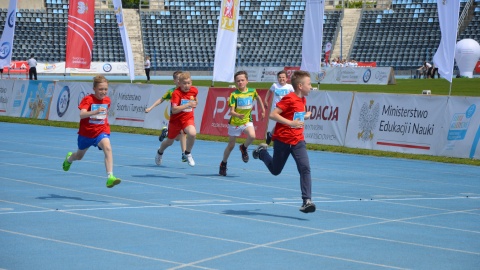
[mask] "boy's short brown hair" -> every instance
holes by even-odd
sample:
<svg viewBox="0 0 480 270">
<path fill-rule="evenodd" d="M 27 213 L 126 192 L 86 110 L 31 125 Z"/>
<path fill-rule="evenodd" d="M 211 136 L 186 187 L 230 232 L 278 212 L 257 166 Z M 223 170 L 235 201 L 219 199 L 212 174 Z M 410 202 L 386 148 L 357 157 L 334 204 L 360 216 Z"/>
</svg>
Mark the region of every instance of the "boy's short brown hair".
<svg viewBox="0 0 480 270">
<path fill-rule="evenodd" d="M 242 70 L 243 71 L 237 71 L 234 75 L 234 80 L 236 80 L 236 77 L 240 75 L 245 75 L 245 77 L 248 81 L 248 73 L 246 71 Z"/>
<path fill-rule="evenodd" d="M 294 89 L 297 90 L 298 86 L 303 80 L 305 78 L 310 76 L 309 72 L 298 70 L 296 71 L 295 71 L 291 77 L 291 83 Z"/>
<path fill-rule="evenodd" d="M 178 70 L 173 73 L 173 78 L 174 80 L 178 78 L 178 75 L 182 73 L 182 71 Z"/>
</svg>

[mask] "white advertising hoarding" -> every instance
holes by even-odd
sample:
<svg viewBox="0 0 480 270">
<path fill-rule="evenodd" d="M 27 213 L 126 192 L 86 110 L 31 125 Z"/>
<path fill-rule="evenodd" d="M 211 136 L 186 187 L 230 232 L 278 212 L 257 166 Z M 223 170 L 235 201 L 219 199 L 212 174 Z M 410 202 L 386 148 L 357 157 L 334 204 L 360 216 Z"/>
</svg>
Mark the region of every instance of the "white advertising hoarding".
<svg viewBox="0 0 480 270">
<path fill-rule="evenodd" d="M 480 97 L 450 97 L 447 106 L 445 114 L 445 122 L 444 126 L 446 127 L 442 136 L 443 147 L 438 155 L 465 158 L 480 158 L 480 150 L 479 146 L 480 134 Z"/>
<path fill-rule="evenodd" d="M 376 94 L 360 93 L 356 93 L 352 107 L 350 119 L 347 130 L 346 143 L 347 147 L 389 151 L 418 154 L 436 155 L 440 148 L 442 131 L 444 122 L 444 114 L 448 97 L 444 96 L 416 95 Z"/>
</svg>

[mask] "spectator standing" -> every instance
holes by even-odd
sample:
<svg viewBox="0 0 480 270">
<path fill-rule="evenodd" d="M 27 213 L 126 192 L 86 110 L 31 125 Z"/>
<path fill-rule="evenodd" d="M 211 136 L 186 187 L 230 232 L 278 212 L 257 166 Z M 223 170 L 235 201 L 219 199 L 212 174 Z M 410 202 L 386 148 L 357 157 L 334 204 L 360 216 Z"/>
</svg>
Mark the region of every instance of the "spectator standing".
<svg viewBox="0 0 480 270">
<path fill-rule="evenodd" d="M 148 56 L 146 56 L 146 59 L 144 64 L 145 72 L 147 78 L 147 82 L 150 82 L 150 72 L 151 66 L 150 57 Z"/>
<path fill-rule="evenodd" d="M 34 59 L 34 54 L 31 54 L 29 60 L 28 58 L 27 63 L 29 66 L 29 80 L 37 80 L 37 69 L 36 71 L 37 62 L 35 58 Z"/>
</svg>

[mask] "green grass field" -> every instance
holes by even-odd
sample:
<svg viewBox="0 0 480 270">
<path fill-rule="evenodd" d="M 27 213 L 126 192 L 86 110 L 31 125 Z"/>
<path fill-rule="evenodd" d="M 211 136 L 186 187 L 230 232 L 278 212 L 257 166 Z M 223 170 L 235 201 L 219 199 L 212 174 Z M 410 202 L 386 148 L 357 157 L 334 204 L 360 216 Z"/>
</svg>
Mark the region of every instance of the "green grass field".
<svg viewBox="0 0 480 270">
<path fill-rule="evenodd" d="M 439 95 L 448 95 L 450 83 L 443 79 L 398 79 L 396 85 L 321 85 L 320 90 L 346 91 L 369 92 L 400 94 L 421 94 L 422 90 L 427 89 L 432 91 L 432 94 Z M 337 146 L 319 145 L 309 144 L 308 148 L 312 150 L 364 155 L 369 155 L 385 157 L 403 158 L 429 161 L 473 165 L 480 166 L 480 160 L 432 156 L 426 155 L 416 155 L 382 151 L 358 149 Z M 454 79 L 452 85 L 452 95 L 457 96 L 480 96 L 480 78 L 470 79 L 460 78 L 462 79 Z M 43 120 L 0 116 L 0 122 L 7 122 L 51 126 L 73 128 L 78 128 L 78 123 L 62 122 Z M 120 132 L 151 135 L 158 136 L 158 130 L 131 127 L 117 126 L 111 126 L 112 132 Z M 220 141 L 227 142 L 228 138 L 198 134 L 197 138 L 203 140 Z M 269 88 L 272 83 L 250 83 L 249 86 L 259 88 Z M 210 86 L 212 81 L 194 81 L 194 85 L 199 86 Z M 172 81 L 152 81 L 152 84 L 161 84 L 172 85 Z M 223 87 L 233 84 L 216 82 L 215 87 Z M 264 141 L 256 141 L 253 143 L 257 144 Z"/>
</svg>

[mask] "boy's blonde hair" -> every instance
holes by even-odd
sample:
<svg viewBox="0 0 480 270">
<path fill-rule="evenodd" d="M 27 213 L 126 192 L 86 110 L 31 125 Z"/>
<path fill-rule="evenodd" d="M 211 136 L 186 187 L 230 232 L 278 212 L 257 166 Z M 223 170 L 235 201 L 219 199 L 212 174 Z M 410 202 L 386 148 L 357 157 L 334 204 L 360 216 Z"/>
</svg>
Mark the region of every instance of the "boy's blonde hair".
<svg viewBox="0 0 480 270">
<path fill-rule="evenodd" d="M 191 77 L 190 72 L 180 72 L 182 73 L 178 74 L 178 77 L 177 77 L 179 81 L 185 81 L 183 80 L 191 79 Z"/>
<path fill-rule="evenodd" d="M 106 76 L 100 75 L 98 75 L 93 78 L 93 87 L 96 88 L 98 84 L 103 83 L 108 83 L 108 80 L 104 77 Z"/>
<path fill-rule="evenodd" d="M 291 77 L 291 83 L 294 89 L 296 90 L 298 89 L 298 85 L 302 82 L 304 78 L 309 77 L 311 77 L 310 76 L 309 72 L 298 70 L 296 71 L 295 71 Z"/>
</svg>

